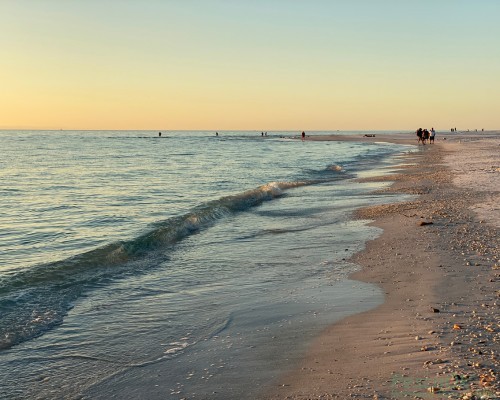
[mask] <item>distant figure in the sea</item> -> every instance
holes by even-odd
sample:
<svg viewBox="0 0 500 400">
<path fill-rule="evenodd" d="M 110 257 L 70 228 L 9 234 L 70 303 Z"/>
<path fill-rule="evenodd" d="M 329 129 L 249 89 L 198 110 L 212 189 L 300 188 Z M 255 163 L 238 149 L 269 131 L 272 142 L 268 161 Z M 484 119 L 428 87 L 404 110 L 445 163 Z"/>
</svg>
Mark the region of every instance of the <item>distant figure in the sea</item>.
<svg viewBox="0 0 500 400">
<path fill-rule="evenodd" d="M 422 142 L 423 144 L 423 132 L 422 128 L 418 128 L 416 132 L 416 134 L 418 138 L 418 143 Z"/>
<path fill-rule="evenodd" d="M 158 137 L 161 137 L 162 133 L 160 131 L 158 135 L 160 136 Z"/>
<path fill-rule="evenodd" d="M 264 136 L 264 132 L 262 130 L 261 134 L 262 138 Z"/>
<path fill-rule="evenodd" d="M 216 132 L 216 136 L 218 136 L 218 132 Z"/>
<path fill-rule="evenodd" d="M 303 130 L 301 136 L 302 140 L 305 140 L 305 133 Z"/>
<path fill-rule="evenodd" d="M 430 133 L 430 143 L 434 143 L 435 135 L 435 131 L 433 127 L 432 126 Z"/>
</svg>

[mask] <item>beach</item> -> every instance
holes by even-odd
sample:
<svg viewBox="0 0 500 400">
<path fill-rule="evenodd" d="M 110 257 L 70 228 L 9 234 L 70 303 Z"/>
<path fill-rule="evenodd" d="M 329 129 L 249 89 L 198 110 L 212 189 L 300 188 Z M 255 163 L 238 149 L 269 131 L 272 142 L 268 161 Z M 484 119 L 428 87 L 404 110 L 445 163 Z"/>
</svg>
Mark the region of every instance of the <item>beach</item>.
<svg viewBox="0 0 500 400">
<path fill-rule="evenodd" d="M 499 151 L 500 137 L 498 132 L 458 134 L 437 134 L 436 144 L 420 146 L 421 151 L 404 156 L 398 172 L 390 176 L 365 178 L 374 181 L 383 179 L 394 182 L 392 186 L 383 190 L 389 193 L 405 193 L 417 195 L 414 199 L 406 202 L 369 207 L 357 210 L 357 217 L 383 229 L 383 235 L 368 243 L 365 249 L 351 259 L 363 268 L 350 277 L 354 279 L 379 285 L 385 293 L 385 302 L 373 310 L 345 318 L 324 331 L 309 348 L 306 357 L 293 369 L 278 379 L 266 397 L 270 399 L 392 399 L 415 398 L 490 399 L 499 398 L 498 371 L 499 330 L 498 319 L 499 244 L 498 240 L 500 169 Z M 402 134 L 391 137 L 353 137 L 347 140 L 384 141 L 406 144 L 417 144 L 415 135 Z M 310 137 L 306 140 L 346 140 L 338 136 Z"/>
<path fill-rule="evenodd" d="M 3 180 L 10 183 L 0 188 L 0 226 L 2 230 L 0 283 L 0 399 L 88 398 L 189 399 L 255 399 L 284 372 L 296 365 L 309 345 L 325 328 L 346 316 L 369 310 L 383 302 L 383 291 L 372 284 L 349 280 L 347 276 L 360 267 L 347 259 L 363 249 L 365 242 L 378 236 L 381 230 L 353 217 L 354 209 L 390 201 L 385 193 L 371 193 L 388 186 L 387 182 L 357 182 L 358 177 L 390 174 L 400 154 L 415 150 L 415 146 L 367 143 L 284 140 L 281 135 L 293 136 L 296 132 L 271 133 L 266 139 L 252 131 L 222 132 L 164 131 L 160 140 L 157 131 L 5 131 L 0 133 L 4 150 Z M 319 132 L 334 135 L 350 132 Z"/>
<path fill-rule="evenodd" d="M 499 74 L 500 0 L 454 1 L 195 1 L 170 0 L 90 1 L 28 1 L 0 0 L 4 31 L 0 131 L 0 400 L 112 400 L 459 399 L 500 399 L 498 377 L 500 278 L 500 151 Z"/>
<path fill-rule="evenodd" d="M 85 398 L 212 399 L 426 398 L 455 397 L 482 390 L 489 396 L 496 391 L 496 313 L 495 296 L 498 262 L 498 133 L 438 134 L 436 145 L 416 146 L 416 134 L 389 132 L 321 132 L 301 140 L 294 132 L 272 134 L 265 140 L 254 132 L 219 133 L 218 138 L 207 132 L 165 132 L 160 141 L 156 132 L 113 131 L 35 132 L 3 132 L 6 163 L 2 174 L 12 185 L 3 188 L 1 225 L 16 228 L 4 231 L 4 254 L 1 284 L 0 364 L 3 399 Z"/>
</svg>

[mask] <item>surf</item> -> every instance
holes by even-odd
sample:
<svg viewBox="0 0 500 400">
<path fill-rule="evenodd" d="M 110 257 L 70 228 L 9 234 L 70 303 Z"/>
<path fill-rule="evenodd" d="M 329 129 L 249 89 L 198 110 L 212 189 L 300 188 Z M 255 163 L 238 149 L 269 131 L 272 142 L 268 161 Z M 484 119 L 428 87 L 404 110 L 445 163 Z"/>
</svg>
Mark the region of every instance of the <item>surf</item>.
<svg viewBox="0 0 500 400">
<path fill-rule="evenodd" d="M 268 182 L 256 188 L 201 204 L 185 214 L 154 223 L 152 229 L 134 239 L 112 243 L 67 259 L 4 274 L 0 279 L 0 308 L 2 312 L 2 324 L 0 328 L 0 349 L 7 349 L 15 345 L 42 335 L 61 324 L 74 303 L 85 293 L 109 282 L 127 275 L 146 273 L 168 259 L 169 251 L 178 243 L 188 237 L 208 228 L 220 220 L 281 197 L 290 189 L 313 184 L 317 181 Z"/>
</svg>

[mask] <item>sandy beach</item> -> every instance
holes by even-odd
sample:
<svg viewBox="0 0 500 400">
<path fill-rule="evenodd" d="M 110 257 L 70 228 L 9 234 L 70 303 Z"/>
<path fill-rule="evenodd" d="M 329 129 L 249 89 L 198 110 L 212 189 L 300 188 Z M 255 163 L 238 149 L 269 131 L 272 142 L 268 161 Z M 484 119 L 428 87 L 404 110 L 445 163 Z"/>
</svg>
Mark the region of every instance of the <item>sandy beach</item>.
<svg viewBox="0 0 500 400">
<path fill-rule="evenodd" d="M 385 291 L 385 302 L 374 310 L 346 318 L 325 330 L 314 342 L 300 365 L 280 378 L 266 397 L 270 399 L 432 399 L 500 399 L 498 379 L 500 329 L 498 315 L 500 268 L 499 236 L 500 218 L 500 132 L 470 132 L 455 134 L 438 134 L 434 145 L 420 146 L 420 152 L 402 156 L 400 169 L 389 177 L 370 180 L 390 180 L 395 183 L 383 192 L 415 194 L 415 198 L 406 202 L 358 209 L 357 216 L 383 229 L 383 235 L 368 243 L 364 251 L 356 255 L 353 260 L 363 268 L 351 278 L 379 285 Z M 307 140 L 356 140 L 416 144 L 416 135 L 402 134 L 398 135 L 308 137 Z"/>
</svg>

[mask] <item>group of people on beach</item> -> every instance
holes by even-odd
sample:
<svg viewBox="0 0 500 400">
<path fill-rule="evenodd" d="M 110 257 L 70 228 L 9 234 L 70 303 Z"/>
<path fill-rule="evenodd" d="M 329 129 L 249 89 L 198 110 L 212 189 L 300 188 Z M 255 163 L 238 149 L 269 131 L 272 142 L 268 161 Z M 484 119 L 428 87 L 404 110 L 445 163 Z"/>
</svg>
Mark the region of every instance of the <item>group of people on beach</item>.
<svg viewBox="0 0 500 400">
<path fill-rule="evenodd" d="M 435 135 L 435 131 L 433 126 L 429 132 L 427 129 L 418 128 L 416 132 L 418 139 L 418 143 L 420 143 L 421 142 L 424 146 L 425 144 L 428 139 L 429 143 L 434 143 Z"/>
</svg>

